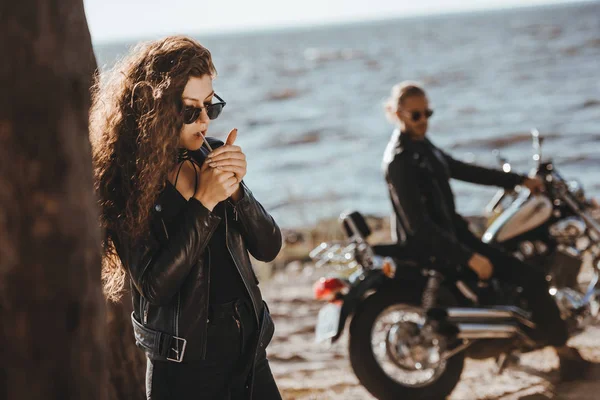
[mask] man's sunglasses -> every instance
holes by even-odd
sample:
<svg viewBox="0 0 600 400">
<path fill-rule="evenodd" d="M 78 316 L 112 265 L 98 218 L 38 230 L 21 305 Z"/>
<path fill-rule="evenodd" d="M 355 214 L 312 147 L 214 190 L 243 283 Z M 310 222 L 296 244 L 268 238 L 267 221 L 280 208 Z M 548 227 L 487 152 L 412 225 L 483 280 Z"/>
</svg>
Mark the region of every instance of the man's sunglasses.
<svg viewBox="0 0 600 400">
<path fill-rule="evenodd" d="M 201 114 L 203 109 L 206 109 L 207 114 L 210 120 L 213 120 L 217 118 L 226 104 L 226 102 L 215 93 L 214 95 L 220 102 L 204 105 L 204 107 L 184 106 L 183 111 L 182 109 L 183 120 L 185 124 L 192 124 L 197 121 Z"/>
<path fill-rule="evenodd" d="M 413 111 L 411 112 L 405 111 L 411 118 L 413 122 L 417 122 L 421 120 L 422 116 L 424 116 L 428 119 L 429 118 L 433 115 L 434 111 L 431 109 L 427 109 L 424 113 L 420 111 Z"/>
</svg>

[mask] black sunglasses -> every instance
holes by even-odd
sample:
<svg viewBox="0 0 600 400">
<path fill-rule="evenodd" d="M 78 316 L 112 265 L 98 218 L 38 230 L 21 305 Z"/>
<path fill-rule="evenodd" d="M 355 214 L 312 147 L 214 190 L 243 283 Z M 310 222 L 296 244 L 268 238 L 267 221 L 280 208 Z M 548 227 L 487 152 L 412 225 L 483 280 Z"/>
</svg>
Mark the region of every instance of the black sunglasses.
<svg viewBox="0 0 600 400">
<path fill-rule="evenodd" d="M 185 124 L 192 124 L 199 118 L 201 114 L 203 109 L 206 109 L 207 114 L 210 120 L 213 120 L 217 118 L 226 104 L 226 102 L 215 93 L 214 96 L 220 101 L 216 103 L 207 104 L 203 107 L 185 106 L 182 111 L 183 119 Z"/>
<path fill-rule="evenodd" d="M 431 109 L 426 109 L 424 113 L 420 111 L 413 111 L 409 113 L 413 122 L 417 122 L 422 119 L 423 114 L 427 119 L 429 118 L 433 115 L 434 111 Z M 408 113 L 408 111 L 405 112 Z"/>
</svg>

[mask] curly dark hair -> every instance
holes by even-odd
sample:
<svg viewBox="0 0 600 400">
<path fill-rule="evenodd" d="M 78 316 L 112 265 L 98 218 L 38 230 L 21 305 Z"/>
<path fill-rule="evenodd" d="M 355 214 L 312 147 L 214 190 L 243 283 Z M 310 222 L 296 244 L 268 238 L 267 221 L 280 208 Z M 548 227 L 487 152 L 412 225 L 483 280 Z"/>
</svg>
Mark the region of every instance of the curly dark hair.
<svg viewBox="0 0 600 400">
<path fill-rule="evenodd" d="M 109 300 L 119 300 L 125 283 L 126 273 L 116 253 L 115 245 L 116 237 L 125 238 L 135 246 L 149 236 L 151 208 L 167 181 L 168 174 L 175 166 L 179 136 L 183 123 L 181 112 L 183 91 L 190 77 L 217 76 L 210 51 L 191 38 L 180 36 L 171 36 L 160 40 L 140 44 L 112 68 L 99 76 L 92 89 L 93 103 L 90 112 L 90 138 L 92 146 L 95 182 L 95 189 L 100 208 L 100 224 L 104 232 L 102 244 L 104 258 L 102 273 L 105 294 Z"/>
</svg>

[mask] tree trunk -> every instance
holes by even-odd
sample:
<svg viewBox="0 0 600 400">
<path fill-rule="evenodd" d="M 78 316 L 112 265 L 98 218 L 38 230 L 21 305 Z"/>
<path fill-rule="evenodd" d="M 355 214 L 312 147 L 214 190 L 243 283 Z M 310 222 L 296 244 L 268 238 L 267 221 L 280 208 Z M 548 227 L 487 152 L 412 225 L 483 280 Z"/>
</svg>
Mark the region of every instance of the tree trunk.
<svg viewBox="0 0 600 400">
<path fill-rule="evenodd" d="M 126 292 L 119 303 L 109 303 L 107 312 L 108 326 L 109 357 L 108 368 L 110 377 L 109 394 L 108 399 L 145 400 L 145 378 L 146 358 L 142 350 L 136 347 L 131 320 L 131 313 L 133 309 L 130 293 Z"/>
<path fill-rule="evenodd" d="M 91 153 L 88 135 L 89 90 L 96 66 L 82 0 L 47 1 L 3 1 L 0 12 L 0 230 L 0 399 L 105 399 L 107 395 L 105 302 L 101 292 L 99 235 L 96 201 L 93 193 Z"/>
</svg>

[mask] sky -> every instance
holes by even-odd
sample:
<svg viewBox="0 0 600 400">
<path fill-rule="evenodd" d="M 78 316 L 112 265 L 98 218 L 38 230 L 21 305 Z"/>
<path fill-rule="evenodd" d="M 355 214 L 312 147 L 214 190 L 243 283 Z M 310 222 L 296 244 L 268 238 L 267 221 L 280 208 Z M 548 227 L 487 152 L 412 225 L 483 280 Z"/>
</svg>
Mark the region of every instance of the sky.
<svg viewBox="0 0 600 400">
<path fill-rule="evenodd" d="M 214 33 L 344 22 L 391 18 L 407 16 L 474 10 L 480 10 L 552 3 L 566 3 L 570 0 L 390 0 L 304 0 L 298 1 L 282 0 L 89 0 L 84 0 L 88 23 L 94 44 L 117 40 L 146 38 L 175 33 L 185 34 Z"/>
</svg>

